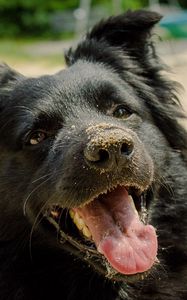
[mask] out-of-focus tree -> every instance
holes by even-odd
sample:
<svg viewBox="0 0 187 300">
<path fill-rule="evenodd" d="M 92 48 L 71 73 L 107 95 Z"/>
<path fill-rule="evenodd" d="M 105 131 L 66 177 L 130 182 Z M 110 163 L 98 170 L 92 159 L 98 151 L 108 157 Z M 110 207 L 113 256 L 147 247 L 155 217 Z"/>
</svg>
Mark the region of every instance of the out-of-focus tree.
<svg viewBox="0 0 187 300">
<path fill-rule="evenodd" d="M 0 36 L 17 36 L 24 35 L 35 36 L 39 35 L 49 36 L 53 34 L 51 26 L 51 18 L 53 14 L 57 12 L 75 8 L 79 5 L 79 0 L 25 0 L 0 0 Z"/>
<path fill-rule="evenodd" d="M 181 6 L 185 8 L 187 8 L 187 1 L 185 0 L 180 0 L 178 1 Z"/>
<path fill-rule="evenodd" d="M 133 0 L 135 1 L 127 0 L 122 0 L 122 5 L 123 9 L 128 9 L 130 7 L 132 9 L 136 9 L 147 6 L 148 4 L 148 0 Z"/>
<path fill-rule="evenodd" d="M 177 6 L 183 8 L 187 8 L 187 1 L 185 0 L 157 0 L 157 1 L 155 0 L 155 2 L 158 2 L 160 4 L 165 4 L 169 6 L 171 5 L 172 6 Z"/>
<path fill-rule="evenodd" d="M 122 9 L 129 9 L 127 8 L 136 9 L 142 7 L 143 7 L 148 4 L 148 0 L 120 0 L 121 5 Z M 101 0 L 94 0 L 92 1 L 93 5 L 99 4 L 102 5 L 105 3 L 105 5 L 110 4 L 108 3 L 113 1 Z"/>
</svg>

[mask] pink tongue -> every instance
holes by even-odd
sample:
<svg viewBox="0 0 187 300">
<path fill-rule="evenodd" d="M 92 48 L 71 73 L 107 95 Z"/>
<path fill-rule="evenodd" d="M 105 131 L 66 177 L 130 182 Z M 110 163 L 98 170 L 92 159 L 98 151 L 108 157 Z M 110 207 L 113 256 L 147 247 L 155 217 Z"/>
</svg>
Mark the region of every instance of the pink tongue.
<svg viewBox="0 0 187 300">
<path fill-rule="evenodd" d="M 128 194 L 127 190 L 123 187 L 119 187 L 107 194 L 102 196 L 102 200 L 96 200 L 81 208 L 74 209 L 81 216 L 88 227 L 99 252 L 103 254 L 112 266 L 115 269 L 119 272 L 126 275 L 140 273 L 146 271 L 151 268 L 155 261 L 157 253 L 157 239 L 155 229 L 150 225 L 144 225 L 140 220 L 132 199 Z"/>
</svg>

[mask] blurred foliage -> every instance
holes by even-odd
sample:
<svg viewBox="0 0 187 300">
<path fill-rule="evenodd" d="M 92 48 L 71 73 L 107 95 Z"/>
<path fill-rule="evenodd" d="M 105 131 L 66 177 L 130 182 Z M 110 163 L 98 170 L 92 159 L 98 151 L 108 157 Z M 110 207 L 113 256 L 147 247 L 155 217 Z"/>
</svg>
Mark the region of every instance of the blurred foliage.
<svg viewBox="0 0 187 300">
<path fill-rule="evenodd" d="M 146 0 L 140 0 L 142 1 L 136 0 L 133 1 L 129 0 L 123 0 L 122 2 L 122 6 L 124 10 L 129 8 L 133 9 L 137 9 L 142 7 L 146 7 L 144 6 L 148 5 L 148 1 Z"/>
<path fill-rule="evenodd" d="M 53 16 L 58 13 L 63 11 L 76 9 L 79 5 L 80 0 L 0 0 L 0 37 L 8 37 L 31 36 L 29 37 L 43 36 L 44 38 L 51 37 L 59 37 L 59 31 L 55 31 L 53 26 L 51 25 Z M 124 10 L 128 8 L 135 9 L 148 5 L 148 0 L 121 0 L 122 9 Z M 106 7 L 109 13 L 112 13 L 113 6 L 112 5 L 112 1 L 106 0 L 92 0 L 92 6 L 100 5 Z M 186 0 L 179 0 L 180 5 L 187 6 Z"/>
<path fill-rule="evenodd" d="M 0 36 L 9 37 L 22 36 L 26 35 L 33 36 L 39 36 L 43 35 L 45 37 L 51 36 L 51 34 L 54 34 L 53 30 L 51 26 L 51 19 L 55 12 L 66 10 L 69 9 L 73 9 L 77 7 L 79 2 L 78 0 L 23 0 L 0 0 Z"/>
</svg>

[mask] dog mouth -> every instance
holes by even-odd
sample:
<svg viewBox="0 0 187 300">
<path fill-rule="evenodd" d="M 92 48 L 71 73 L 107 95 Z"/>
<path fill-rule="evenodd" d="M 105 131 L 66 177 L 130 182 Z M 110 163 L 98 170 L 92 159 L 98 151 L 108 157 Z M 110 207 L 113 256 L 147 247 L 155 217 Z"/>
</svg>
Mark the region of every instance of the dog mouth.
<svg viewBox="0 0 187 300">
<path fill-rule="evenodd" d="M 94 198 L 88 201 L 80 207 L 74 207 L 68 210 L 63 208 L 58 205 L 53 205 L 47 212 L 47 219 L 58 231 L 60 243 L 68 242 L 74 249 L 78 250 L 80 256 L 99 271 L 105 274 L 106 277 L 116 280 L 126 277 L 136 277 L 139 275 L 144 276 L 152 267 L 157 261 L 157 238 L 155 228 L 148 224 L 148 203 L 150 200 L 149 192 L 143 192 L 136 188 L 118 185 L 115 187 L 101 193 Z"/>
</svg>

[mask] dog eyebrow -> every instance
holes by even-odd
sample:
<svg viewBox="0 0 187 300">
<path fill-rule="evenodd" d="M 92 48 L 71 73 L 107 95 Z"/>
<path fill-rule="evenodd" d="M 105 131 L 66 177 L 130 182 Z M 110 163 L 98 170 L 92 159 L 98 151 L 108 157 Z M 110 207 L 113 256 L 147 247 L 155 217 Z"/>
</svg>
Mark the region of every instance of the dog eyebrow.
<svg viewBox="0 0 187 300">
<path fill-rule="evenodd" d="M 38 128 L 53 129 L 58 129 L 62 127 L 63 123 L 62 117 L 60 118 L 57 114 L 53 112 L 54 113 L 45 112 L 47 113 L 41 112 L 33 121 L 33 126 L 34 128 Z"/>
<path fill-rule="evenodd" d="M 62 116 L 61 118 L 56 114 L 51 112 L 45 112 L 38 109 L 34 110 L 35 109 L 31 110 L 27 107 L 23 106 L 15 106 L 16 110 L 14 114 L 14 118 L 17 130 L 17 134 L 18 136 L 22 135 L 26 131 L 38 129 L 52 130 L 57 130 L 61 128 L 62 128 L 63 121 L 62 120 Z"/>
<path fill-rule="evenodd" d="M 137 100 L 137 95 L 133 92 L 132 94 L 131 89 L 131 87 L 122 85 L 119 84 L 117 87 L 109 82 L 103 82 L 105 83 L 100 83 L 100 85 L 98 85 L 96 93 L 94 98 L 96 106 L 102 111 L 102 110 L 106 110 L 113 105 L 121 104 L 125 104 L 128 108 L 132 110 L 140 113 L 142 109 L 142 107 L 138 101 Z"/>
</svg>

